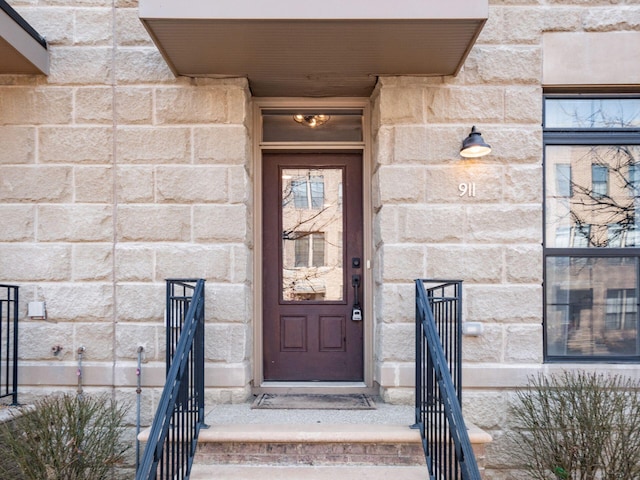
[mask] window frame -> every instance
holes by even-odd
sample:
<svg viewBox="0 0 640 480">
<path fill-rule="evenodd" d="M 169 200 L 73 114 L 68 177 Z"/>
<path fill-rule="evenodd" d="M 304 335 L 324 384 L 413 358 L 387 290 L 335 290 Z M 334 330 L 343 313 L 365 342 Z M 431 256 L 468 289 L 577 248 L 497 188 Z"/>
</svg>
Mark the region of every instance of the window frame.
<svg viewBox="0 0 640 480">
<path fill-rule="evenodd" d="M 580 99 L 591 100 L 614 99 L 640 99 L 640 94 L 614 94 L 580 93 L 569 94 L 545 93 L 542 101 L 543 175 L 543 213 L 542 217 L 543 253 L 543 313 L 543 359 L 545 363 L 640 363 L 640 350 L 634 355 L 589 356 L 585 355 L 550 355 L 547 332 L 547 312 L 548 308 L 547 287 L 547 257 L 585 258 L 606 257 L 640 257 L 640 246 L 632 247 L 547 247 L 547 189 L 546 158 L 548 146 L 587 146 L 640 145 L 640 128 L 611 128 L 545 127 L 547 100 L 575 100 Z M 636 274 L 636 290 L 640 301 L 640 266 Z M 638 321 L 637 342 L 640 343 L 640 305 L 637 306 L 639 316 Z"/>
</svg>

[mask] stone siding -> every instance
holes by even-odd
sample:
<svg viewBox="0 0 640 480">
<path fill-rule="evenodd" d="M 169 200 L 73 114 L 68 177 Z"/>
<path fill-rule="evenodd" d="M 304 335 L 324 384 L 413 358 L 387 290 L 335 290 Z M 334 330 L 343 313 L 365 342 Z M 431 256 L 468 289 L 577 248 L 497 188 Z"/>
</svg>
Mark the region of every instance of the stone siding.
<svg viewBox="0 0 640 480">
<path fill-rule="evenodd" d="M 20 402 L 54 391 L 75 391 L 77 384 L 78 347 L 84 346 L 82 380 L 87 391 L 113 390 L 121 400 L 135 401 L 137 347 L 143 346 L 143 422 L 148 424 L 164 381 L 164 278 L 199 277 L 206 278 L 206 381 L 208 402 L 241 402 L 250 396 L 254 360 L 253 251 L 256 234 L 253 230 L 253 170 L 251 96 L 246 79 L 195 79 L 174 77 L 138 19 L 137 0 L 14 0 L 10 4 L 50 42 L 51 70 L 49 77 L 0 75 L 0 282 L 21 285 Z M 464 319 L 482 323 L 483 335 L 463 338 L 466 417 L 495 438 L 484 454 L 484 479 L 513 479 L 509 444 L 504 439 L 510 425 L 507 406 L 515 388 L 524 385 L 529 374 L 567 367 L 544 365 L 542 347 L 542 156 L 543 36 L 550 33 L 640 32 L 640 4 L 635 0 L 490 0 L 490 17 L 458 76 L 445 78 L 381 77 L 372 96 L 372 178 L 374 310 L 374 377 L 386 402 L 412 403 L 414 375 L 414 278 L 464 279 Z M 474 124 L 493 147 L 491 155 L 478 160 L 461 160 L 458 148 Z M 47 301 L 48 321 L 26 318 L 27 301 Z M 639 368 L 607 365 L 597 368 L 640 377 Z M 474 185 L 475 196 L 461 195 L 460 185 Z"/>
</svg>

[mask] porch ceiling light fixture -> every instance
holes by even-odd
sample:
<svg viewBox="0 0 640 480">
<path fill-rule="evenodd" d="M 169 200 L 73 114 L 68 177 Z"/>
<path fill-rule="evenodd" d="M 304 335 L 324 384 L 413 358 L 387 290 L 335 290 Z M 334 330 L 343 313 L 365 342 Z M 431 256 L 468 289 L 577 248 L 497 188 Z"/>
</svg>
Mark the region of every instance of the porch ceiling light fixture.
<svg viewBox="0 0 640 480">
<path fill-rule="evenodd" d="M 313 128 L 324 124 L 329 121 L 330 117 L 329 115 L 320 114 L 316 115 L 307 115 L 297 114 L 292 117 L 295 121 L 303 125 Z"/>
<path fill-rule="evenodd" d="M 467 138 L 464 139 L 462 143 L 462 147 L 460 151 L 460 156 L 467 158 L 475 158 L 485 156 L 491 152 L 491 146 L 485 142 L 481 135 L 481 132 L 477 131 L 476 127 L 473 126 L 470 133 Z"/>
</svg>

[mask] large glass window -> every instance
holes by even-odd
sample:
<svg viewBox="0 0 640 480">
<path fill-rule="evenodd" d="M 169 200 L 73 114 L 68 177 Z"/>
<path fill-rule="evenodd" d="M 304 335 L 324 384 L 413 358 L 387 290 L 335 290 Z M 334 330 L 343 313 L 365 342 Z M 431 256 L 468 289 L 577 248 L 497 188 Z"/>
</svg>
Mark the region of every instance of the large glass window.
<svg viewBox="0 0 640 480">
<path fill-rule="evenodd" d="M 594 361 L 640 361 L 640 335 L 638 329 L 638 311 L 640 272 L 640 97 L 568 97 L 546 96 L 544 105 L 545 185 L 545 358 L 550 361 L 587 360 Z"/>
</svg>

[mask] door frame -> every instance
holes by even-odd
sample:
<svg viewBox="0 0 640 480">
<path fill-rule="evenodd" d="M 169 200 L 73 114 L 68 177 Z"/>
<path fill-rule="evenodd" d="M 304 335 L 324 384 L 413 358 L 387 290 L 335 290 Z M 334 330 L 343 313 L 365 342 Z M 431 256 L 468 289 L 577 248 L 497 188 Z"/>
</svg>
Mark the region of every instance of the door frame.
<svg viewBox="0 0 640 480">
<path fill-rule="evenodd" d="M 373 334 L 374 319 L 373 304 L 373 287 L 372 200 L 371 183 L 372 173 L 370 143 L 371 132 L 370 102 L 368 98 L 345 98 L 316 99 L 304 98 L 257 98 L 252 100 L 252 126 L 253 148 L 251 171 L 253 186 L 253 330 L 252 387 L 253 393 L 289 392 L 324 393 L 334 392 L 347 393 L 375 393 L 374 375 Z M 346 152 L 361 153 L 363 165 L 363 267 L 363 281 L 364 295 L 362 300 L 364 337 L 363 382 L 265 382 L 263 369 L 262 268 L 263 257 L 262 252 L 262 155 L 264 151 L 296 153 L 312 152 Z M 321 143 L 299 142 L 262 142 L 262 110 L 290 110 L 295 108 L 306 109 L 319 108 L 337 110 L 343 109 L 347 110 L 360 109 L 363 115 L 363 142 L 325 142 Z"/>
</svg>

